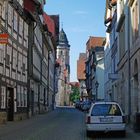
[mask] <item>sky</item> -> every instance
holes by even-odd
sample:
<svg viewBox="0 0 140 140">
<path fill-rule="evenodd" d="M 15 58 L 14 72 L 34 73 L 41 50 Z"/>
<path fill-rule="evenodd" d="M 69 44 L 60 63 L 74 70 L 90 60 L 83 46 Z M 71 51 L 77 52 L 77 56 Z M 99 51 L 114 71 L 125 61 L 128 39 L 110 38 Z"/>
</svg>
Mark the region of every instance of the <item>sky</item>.
<svg viewBox="0 0 140 140">
<path fill-rule="evenodd" d="M 48 15 L 59 15 L 60 21 L 60 31 L 62 27 L 67 36 L 69 42 L 70 48 L 70 80 L 71 82 L 78 81 L 77 78 L 77 61 L 79 58 L 79 54 L 81 53 L 85 53 L 86 51 L 86 43 L 88 40 L 90 36 L 103 37 L 105 37 L 104 14 L 105 16 L 105 0 L 46 0 L 45 11 Z"/>
</svg>

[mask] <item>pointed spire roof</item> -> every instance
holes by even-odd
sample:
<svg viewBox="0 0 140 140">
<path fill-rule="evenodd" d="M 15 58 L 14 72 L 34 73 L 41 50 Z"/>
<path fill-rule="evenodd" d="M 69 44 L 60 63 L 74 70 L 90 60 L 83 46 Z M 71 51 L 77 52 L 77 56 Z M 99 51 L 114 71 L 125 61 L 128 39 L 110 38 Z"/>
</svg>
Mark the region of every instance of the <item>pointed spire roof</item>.
<svg viewBox="0 0 140 140">
<path fill-rule="evenodd" d="M 61 43 L 68 44 L 68 40 L 66 35 L 63 29 L 64 28 L 62 28 L 59 34 L 59 43 Z"/>
</svg>

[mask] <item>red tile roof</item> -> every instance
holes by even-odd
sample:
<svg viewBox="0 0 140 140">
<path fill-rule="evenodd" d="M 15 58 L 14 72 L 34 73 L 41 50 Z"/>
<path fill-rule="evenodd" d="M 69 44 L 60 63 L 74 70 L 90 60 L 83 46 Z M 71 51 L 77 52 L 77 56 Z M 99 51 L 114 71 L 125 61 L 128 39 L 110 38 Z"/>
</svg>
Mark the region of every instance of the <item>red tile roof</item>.
<svg viewBox="0 0 140 140">
<path fill-rule="evenodd" d="M 51 32 L 54 37 L 55 35 L 55 25 L 54 21 L 50 16 L 45 13 L 43 15 L 45 25 L 46 24 L 47 24 L 49 32 Z"/>
<path fill-rule="evenodd" d="M 91 36 L 87 42 L 86 45 L 86 50 L 90 50 L 92 48 L 96 47 L 100 47 L 101 45 L 101 48 L 104 44 L 105 38 L 103 37 L 93 37 Z"/>
<path fill-rule="evenodd" d="M 86 54 L 84 53 L 80 53 L 79 58 L 79 60 L 77 60 L 77 79 L 80 80 L 85 80 L 86 79 L 85 74 L 85 68 Z"/>
</svg>

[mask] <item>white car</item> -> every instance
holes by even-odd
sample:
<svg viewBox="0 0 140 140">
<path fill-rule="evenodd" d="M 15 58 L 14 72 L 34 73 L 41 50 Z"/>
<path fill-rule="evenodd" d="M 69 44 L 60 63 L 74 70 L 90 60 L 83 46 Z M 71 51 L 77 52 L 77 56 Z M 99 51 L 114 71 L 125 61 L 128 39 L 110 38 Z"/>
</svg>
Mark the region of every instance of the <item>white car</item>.
<svg viewBox="0 0 140 140">
<path fill-rule="evenodd" d="M 126 130 L 125 116 L 124 115 L 121 108 L 118 103 L 114 102 L 94 102 L 96 103 L 92 103 L 92 104 L 89 111 L 86 116 L 86 126 L 87 136 L 93 132 L 103 132 L 116 131 L 120 132 L 121 136 L 125 136 Z"/>
</svg>

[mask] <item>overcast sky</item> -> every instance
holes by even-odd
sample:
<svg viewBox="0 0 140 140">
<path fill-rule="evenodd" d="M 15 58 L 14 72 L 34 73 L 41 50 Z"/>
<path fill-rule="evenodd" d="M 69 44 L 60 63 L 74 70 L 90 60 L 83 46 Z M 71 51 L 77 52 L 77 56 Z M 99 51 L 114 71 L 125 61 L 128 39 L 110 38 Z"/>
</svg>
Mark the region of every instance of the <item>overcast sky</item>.
<svg viewBox="0 0 140 140">
<path fill-rule="evenodd" d="M 85 52 L 86 48 L 86 43 L 88 40 L 90 35 L 91 36 L 105 37 L 104 15 L 105 13 L 105 0 L 46 0 L 45 11 L 48 15 L 52 15 L 59 14 L 60 18 L 60 31 L 62 27 L 63 24 L 63 28 L 67 36 L 70 46 L 70 67 L 71 71 L 70 75 L 71 82 L 76 81 L 77 81 L 77 61 L 79 57 L 79 53 Z"/>
</svg>

